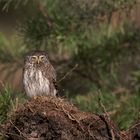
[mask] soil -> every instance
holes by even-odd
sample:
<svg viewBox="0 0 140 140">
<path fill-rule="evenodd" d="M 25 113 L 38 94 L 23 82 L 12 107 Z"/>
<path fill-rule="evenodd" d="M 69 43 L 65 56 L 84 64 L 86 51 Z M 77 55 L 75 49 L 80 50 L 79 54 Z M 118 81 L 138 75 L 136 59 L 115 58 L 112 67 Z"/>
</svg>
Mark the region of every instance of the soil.
<svg viewBox="0 0 140 140">
<path fill-rule="evenodd" d="M 99 115 L 80 111 L 74 106 L 61 98 L 48 96 L 49 97 L 38 97 L 31 99 L 25 103 L 16 107 L 15 111 L 11 115 L 6 122 L 6 123 L 0 126 L 0 134 L 4 139 L 9 140 L 140 140 L 140 117 L 133 126 L 126 131 L 119 131 L 115 124 L 111 121 L 109 117 L 105 115 Z"/>
<path fill-rule="evenodd" d="M 74 106 L 63 99 L 62 98 L 54 97 L 36 97 L 26 102 L 25 104 L 21 105 L 15 110 L 11 116 L 3 126 L 1 131 L 6 139 L 13 140 L 109 140 L 113 139 L 117 140 L 121 138 L 120 137 L 119 131 L 112 122 L 108 121 L 107 117 L 80 111 Z"/>
</svg>

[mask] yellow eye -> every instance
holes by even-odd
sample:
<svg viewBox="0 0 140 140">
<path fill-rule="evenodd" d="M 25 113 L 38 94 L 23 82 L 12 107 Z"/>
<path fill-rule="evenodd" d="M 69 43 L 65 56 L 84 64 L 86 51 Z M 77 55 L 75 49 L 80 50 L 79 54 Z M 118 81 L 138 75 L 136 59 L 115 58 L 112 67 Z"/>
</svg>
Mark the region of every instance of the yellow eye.
<svg viewBox="0 0 140 140">
<path fill-rule="evenodd" d="M 42 62 L 45 58 L 45 57 L 46 56 L 42 55 L 39 57 Z"/>
<path fill-rule="evenodd" d="M 31 62 L 36 62 L 37 60 L 37 56 L 32 56 L 31 60 L 33 61 Z"/>
</svg>

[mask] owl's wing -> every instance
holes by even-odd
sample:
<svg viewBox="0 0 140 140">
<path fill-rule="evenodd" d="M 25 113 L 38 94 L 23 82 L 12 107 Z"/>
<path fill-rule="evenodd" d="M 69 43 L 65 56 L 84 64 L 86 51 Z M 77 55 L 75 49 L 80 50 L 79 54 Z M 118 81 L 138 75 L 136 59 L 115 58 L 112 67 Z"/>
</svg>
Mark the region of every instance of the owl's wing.
<svg viewBox="0 0 140 140">
<path fill-rule="evenodd" d="M 56 90 L 58 90 L 58 88 L 57 81 L 55 80 L 53 80 L 53 83 Z"/>
<path fill-rule="evenodd" d="M 58 89 L 57 83 L 56 72 L 52 65 L 51 64 L 46 72 L 46 74 L 45 74 L 47 77 L 53 84 L 56 90 Z"/>
<path fill-rule="evenodd" d="M 51 75 L 52 77 L 51 78 L 53 85 L 57 92 L 56 91 L 56 95 L 58 95 L 58 85 L 57 83 L 56 72 L 55 70 L 52 65 L 51 70 Z"/>
</svg>

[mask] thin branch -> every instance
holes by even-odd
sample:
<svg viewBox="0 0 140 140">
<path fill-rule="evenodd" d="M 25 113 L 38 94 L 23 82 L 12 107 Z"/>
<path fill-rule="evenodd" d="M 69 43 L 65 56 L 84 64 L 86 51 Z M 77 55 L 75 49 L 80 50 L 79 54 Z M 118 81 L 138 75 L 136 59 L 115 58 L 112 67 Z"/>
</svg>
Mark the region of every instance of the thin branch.
<svg viewBox="0 0 140 140">
<path fill-rule="evenodd" d="M 78 66 L 78 64 L 76 64 L 73 68 L 68 71 L 63 77 L 58 80 L 58 83 L 62 81 L 63 80 L 73 72 Z"/>
<path fill-rule="evenodd" d="M 111 123 L 110 117 L 107 111 L 106 110 L 106 109 L 101 100 L 100 95 L 99 96 L 99 102 L 98 102 L 101 108 L 105 114 L 106 116 L 106 118 L 104 118 L 106 122 L 108 125 L 110 132 L 112 140 L 115 140 L 115 137 Z M 100 90 L 98 93 L 101 94 Z"/>
<path fill-rule="evenodd" d="M 24 133 L 21 132 L 20 129 L 16 126 L 15 125 L 10 119 L 10 122 L 18 132 L 19 132 L 21 137 L 26 140 L 26 136 L 25 138 Z"/>
</svg>

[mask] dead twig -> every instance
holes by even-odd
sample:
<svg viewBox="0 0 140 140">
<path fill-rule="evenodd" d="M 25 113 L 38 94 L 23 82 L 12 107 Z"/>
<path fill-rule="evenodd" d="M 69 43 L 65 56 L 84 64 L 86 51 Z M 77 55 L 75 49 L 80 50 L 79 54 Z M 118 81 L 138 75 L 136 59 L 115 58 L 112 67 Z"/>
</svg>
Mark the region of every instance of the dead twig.
<svg viewBox="0 0 140 140">
<path fill-rule="evenodd" d="M 101 100 L 100 95 L 99 96 L 99 103 L 98 101 L 99 105 L 105 114 L 104 120 L 105 120 L 107 125 L 108 125 L 111 136 L 112 140 L 115 140 L 115 137 L 114 132 L 112 126 L 110 117 L 107 111 L 106 110 L 106 109 Z M 100 90 L 98 93 L 101 94 Z"/>
<path fill-rule="evenodd" d="M 77 120 L 75 116 L 69 113 L 69 111 L 65 110 L 63 106 L 62 107 L 63 112 L 67 115 L 70 120 L 77 122 L 77 123 L 80 127 L 83 132 L 84 132 L 84 129 L 81 125 L 79 120 Z"/>
<path fill-rule="evenodd" d="M 25 134 L 21 132 L 19 128 L 15 126 L 13 122 L 10 120 L 10 122 L 20 134 L 20 138 L 21 137 L 26 140 L 28 138 L 24 136 L 26 135 Z"/>
<path fill-rule="evenodd" d="M 63 77 L 58 80 L 58 84 L 59 83 L 72 73 L 78 66 L 78 64 L 76 64 L 73 68 L 68 71 Z"/>
</svg>

